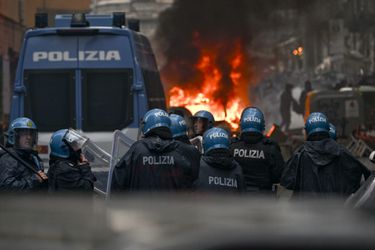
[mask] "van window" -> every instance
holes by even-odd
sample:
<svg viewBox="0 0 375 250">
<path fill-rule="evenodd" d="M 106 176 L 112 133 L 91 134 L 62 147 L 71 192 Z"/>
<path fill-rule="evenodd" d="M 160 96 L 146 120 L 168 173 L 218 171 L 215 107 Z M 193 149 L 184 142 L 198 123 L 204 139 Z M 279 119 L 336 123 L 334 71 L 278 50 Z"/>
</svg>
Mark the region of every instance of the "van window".
<svg viewBox="0 0 375 250">
<path fill-rule="evenodd" d="M 159 73 L 157 71 L 153 71 L 145 69 L 142 69 L 142 73 L 144 80 L 149 109 L 157 108 L 166 109 L 164 92 Z"/>
<path fill-rule="evenodd" d="M 75 123 L 74 119 L 75 115 L 75 99 L 74 76 L 74 71 L 60 70 L 48 70 L 44 71 L 26 71 L 24 75 L 24 83 L 27 91 L 25 96 L 24 109 L 24 113 L 26 117 L 30 117 L 36 124 L 39 131 L 46 132 L 46 131 L 50 132 L 69 127 L 75 128 Z"/>
<path fill-rule="evenodd" d="M 151 46 L 148 40 L 144 35 L 134 34 L 135 47 L 136 49 L 135 51 L 141 67 L 142 71 L 142 75 L 144 80 L 149 109 L 157 108 L 166 109 L 166 105 L 163 87 L 157 67 L 155 57 L 152 51 Z"/>
<path fill-rule="evenodd" d="M 113 131 L 117 129 L 122 129 L 131 123 L 133 119 L 133 95 L 131 90 L 133 75 L 133 71 L 129 69 L 127 70 L 115 70 L 91 69 L 82 71 L 83 78 L 82 93 L 83 101 L 82 105 L 83 118 L 82 127 L 83 131 Z"/>
</svg>

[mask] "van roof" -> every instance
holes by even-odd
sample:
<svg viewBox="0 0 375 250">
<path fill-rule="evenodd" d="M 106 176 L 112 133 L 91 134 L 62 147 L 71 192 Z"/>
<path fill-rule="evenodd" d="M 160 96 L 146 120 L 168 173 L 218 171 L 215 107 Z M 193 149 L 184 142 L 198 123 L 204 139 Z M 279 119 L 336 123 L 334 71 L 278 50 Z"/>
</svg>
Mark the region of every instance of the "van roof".
<svg viewBox="0 0 375 250">
<path fill-rule="evenodd" d="M 86 14 L 85 16 L 87 21 L 89 22 L 90 26 L 101 26 L 112 27 L 113 21 L 113 15 L 111 14 L 94 14 L 96 15 L 90 14 Z M 59 14 L 55 16 L 55 27 L 70 27 L 71 24 L 72 14 Z"/>
</svg>

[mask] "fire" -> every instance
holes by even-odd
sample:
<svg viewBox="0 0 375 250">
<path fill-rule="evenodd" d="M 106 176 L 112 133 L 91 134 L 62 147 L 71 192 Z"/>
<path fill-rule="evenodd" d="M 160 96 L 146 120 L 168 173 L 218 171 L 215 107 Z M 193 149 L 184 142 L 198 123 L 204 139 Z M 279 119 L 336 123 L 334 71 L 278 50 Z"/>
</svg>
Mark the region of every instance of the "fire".
<svg viewBox="0 0 375 250">
<path fill-rule="evenodd" d="M 219 102 L 214 100 L 204 93 L 195 93 L 194 91 L 184 90 L 182 88 L 175 86 L 169 91 L 170 97 L 170 106 L 183 106 L 189 110 L 193 114 L 200 110 L 207 110 L 211 112 L 214 116 L 216 121 L 224 120 L 228 122 L 234 130 L 238 129 L 239 125 L 238 124 L 242 110 L 246 107 L 238 97 L 235 97 L 228 102 L 226 108 Z"/>
<path fill-rule="evenodd" d="M 200 55 L 199 59 L 194 67 L 200 76 L 194 79 L 200 79 L 188 83 L 180 84 L 174 84 L 169 90 L 169 106 L 182 106 L 188 109 L 192 114 L 200 110 L 209 110 L 214 116 L 216 121 L 224 120 L 230 124 L 233 130 L 237 130 L 239 126 L 239 121 L 242 110 L 250 104 L 247 95 L 248 91 L 247 87 L 249 80 L 246 76 L 246 67 L 250 67 L 245 62 L 244 50 L 239 42 L 234 42 L 231 47 L 232 51 L 228 52 L 224 52 L 222 46 L 208 46 L 205 48 L 200 48 Z M 226 53 L 225 58 L 221 55 Z"/>
</svg>

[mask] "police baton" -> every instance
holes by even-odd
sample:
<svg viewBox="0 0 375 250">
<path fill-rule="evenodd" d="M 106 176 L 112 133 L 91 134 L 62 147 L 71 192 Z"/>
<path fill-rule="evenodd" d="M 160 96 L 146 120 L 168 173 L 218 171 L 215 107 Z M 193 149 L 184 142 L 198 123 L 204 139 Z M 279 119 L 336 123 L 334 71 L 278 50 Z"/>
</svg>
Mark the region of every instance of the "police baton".
<svg viewBox="0 0 375 250">
<path fill-rule="evenodd" d="M 15 159 L 27 168 L 36 174 L 41 178 L 43 182 L 45 181 L 38 171 L 39 170 L 37 170 L 28 163 L 22 159 L 21 158 L 10 151 L 5 147 L 1 144 L 0 143 L 0 148 L 10 155 L 12 157 Z"/>
</svg>

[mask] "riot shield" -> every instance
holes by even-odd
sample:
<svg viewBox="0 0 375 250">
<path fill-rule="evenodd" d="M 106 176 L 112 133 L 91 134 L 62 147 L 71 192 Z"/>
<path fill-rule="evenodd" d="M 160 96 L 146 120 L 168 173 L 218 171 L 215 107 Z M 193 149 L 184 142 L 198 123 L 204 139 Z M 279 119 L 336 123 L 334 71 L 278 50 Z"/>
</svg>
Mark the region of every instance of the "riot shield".
<svg viewBox="0 0 375 250">
<path fill-rule="evenodd" d="M 191 139 L 190 140 L 191 144 L 195 146 L 201 154 L 205 153 L 203 151 L 203 137 L 201 136 L 197 136 Z"/>
<path fill-rule="evenodd" d="M 108 178 L 106 192 L 106 199 L 110 199 L 111 191 L 111 186 L 113 170 L 116 165 L 129 149 L 130 147 L 135 141 L 127 136 L 125 134 L 118 130 L 117 129 L 114 133 L 114 138 L 112 144 L 110 167 L 108 174 Z"/>
<path fill-rule="evenodd" d="M 345 204 L 350 207 L 357 208 L 364 208 L 374 210 L 375 208 L 375 177 L 374 172 L 366 181 L 357 191 L 357 192 L 352 195 L 346 200 Z"/>
<path fill-rule="evenodd" d="M 75 151 L 81 150 L 88 141 L 90 139 L 85 136 L 81 134 L 77 131 L 71 128 L 65 133 L 65 134 L 63 138 L 64 141 Z"/>
<path fill-rule="evenodd" d="M 107 184 L 108 174 L 110 167 L 110 163 L 111 155 L 98 146 L 89 139 L 82 147 L 82 152 L 86 158 L 89 162 L 92 170 L 97 179 L 95 183 L 95 192 L 99 194 L 104 196 L 106 191 Z"/>
</svg>

